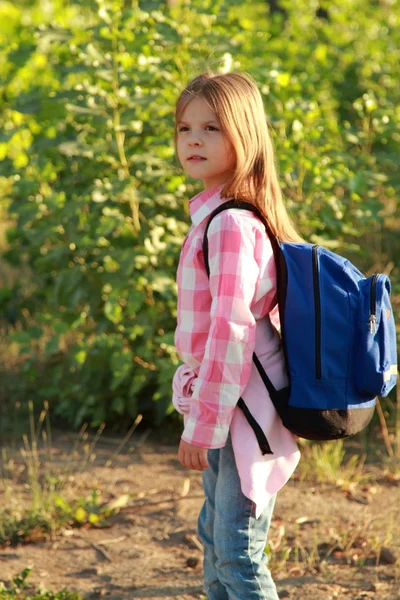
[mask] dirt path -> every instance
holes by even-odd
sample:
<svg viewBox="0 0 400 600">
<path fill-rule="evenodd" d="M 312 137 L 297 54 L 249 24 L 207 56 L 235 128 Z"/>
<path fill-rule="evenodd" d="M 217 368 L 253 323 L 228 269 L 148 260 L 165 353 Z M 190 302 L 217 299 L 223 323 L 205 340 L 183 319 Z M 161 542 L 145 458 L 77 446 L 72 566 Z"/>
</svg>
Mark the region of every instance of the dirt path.
<svg viewBox="0 0 400 600">
<path fill-rule="evenodd" d="M 98 442 L 95 461 L 81 473 L 74 472 L 70 478 L 71 487 L 75 486 L 82 495 L 98 488 L 104 501 L 131 493 L 129 504 L 109 520 L 107 529 L 73 529 L 65 531 L 53 540 L 14 547 L 0 548 L 0 580 L 7 584 L 11 577 L 28 565 L 34 566 L 30 581 L 47 589 L 59 590 L 65 587 L 78 592 L 87 600 L 105 597 L 113 600 L 144 599 L 198 600 L 203 597 L 202 584 L 201 549 L 196 534 L 196 518 L 202 502 L 200 473 L 184 471 L 176 460 L 175 447 L 148 441 L 138 445 L 133 444 L 118 455 L 111 467 L 103 466 L 115 448 L 112 440 Z M 292 600 L 368 599 L 385 600 L 400 600 L 400 491 L 398 483 L 382 482 L 345 492 L 330 486 L 315 486 L 293 479 L 278 496 L 270 538 L 275 550 L 272 566 L 280 597 Z M 73 439 L 69 435 L 60 433 L 53 442 L 53 462 L 62 470 L 69 460 Z M 396 564 L 386 564 L 398 556 Z M 23 485 L 23 473 L 18 484 Z"/>
</svg>

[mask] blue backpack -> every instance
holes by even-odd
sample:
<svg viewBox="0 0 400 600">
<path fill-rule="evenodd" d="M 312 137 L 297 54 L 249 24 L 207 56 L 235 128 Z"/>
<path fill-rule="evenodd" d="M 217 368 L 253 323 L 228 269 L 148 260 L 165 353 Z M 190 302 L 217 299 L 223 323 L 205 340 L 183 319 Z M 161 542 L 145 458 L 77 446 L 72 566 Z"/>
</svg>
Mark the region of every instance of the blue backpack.
<svg viewBox="0 0 400 600">
<path fill-rule="evenodd" d="M 203 243 L 203 250 L 206 269 L 209 276 L 207 232 L 212 219 L 222 211 L 233 208 L 251 210 L 263 222 L 272 245 L 277 269 L 277 295 L 281 326 L 281 334 L 289 385 L 277 391 L 254 353 L 253 360 L 284 426 L 299 437 L 314 440 L 329 440 L 342 438 L 357 433 L 367 426 L 373 415 L 377 395 L 385 397 L 396 384 L 397 368 L 396 335 L 393 313 L 390 301 L 390 279 L 382 273 L 367 278 L 348 260 L 318 245 L 280 242 L 276 239 L 263 215 L 255 206 L 247 202 L 230 200 L 213 211 L 206 226 Z M 268 440 L 243 401 L 239 399 L 238 403 L 254 431 L 263 454 L 272 454 Z"/>
</svg>

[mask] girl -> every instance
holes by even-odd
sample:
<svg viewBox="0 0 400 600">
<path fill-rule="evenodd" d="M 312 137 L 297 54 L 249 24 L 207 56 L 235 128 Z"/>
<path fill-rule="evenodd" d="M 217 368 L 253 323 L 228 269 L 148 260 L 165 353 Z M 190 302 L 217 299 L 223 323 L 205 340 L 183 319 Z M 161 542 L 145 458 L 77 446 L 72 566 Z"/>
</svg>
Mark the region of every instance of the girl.
<svg viewBox="0 0 400 600">
<path fill-rule="evenodd" d="M 252 360 L 254 350 L 277 389 L 286 386 L 284 364 L 279 336 L 268 315 L 276 305 L 276 271 L 271 245 L 263 225 L 252 212 L 236 209 L 225 210 L 214 218 L 208 231 L 210 279 L 206 272 L 202 249 L 203 237 L 209 214 L 221 204 L 232 198 L 254 203 L 264 214 L 276 236 L 283 241 L 300 241 L 284 207 L 261 96 L 255 83 L 245 74 L 207 74 L 197 76 L 180 95 L 176 108 L 175 146 L 180 163 L 188 175 L 202 181 L 204 190 L 190 200 L 191 227 L 183 244 L 177 273 L 178 305 L 175 344 L 183 365 L 178 368 L 173 381 L 174 405 L 186 418 L 178 456 L 183 467 L 201 471 L 205 498 L 198 522 L 199 535 L 204 547 L 204 583 L 209 600 L 275 600 L 279 597 L 267 566 L 264 551 L 277 491 L 286 483 L 298 463 L 299 453 L 293 435 L 283 427 Z M 255 435 L 236 403 L 241 396 L 266 435 L 274 454 L 262 455 Z"/>
</svg>

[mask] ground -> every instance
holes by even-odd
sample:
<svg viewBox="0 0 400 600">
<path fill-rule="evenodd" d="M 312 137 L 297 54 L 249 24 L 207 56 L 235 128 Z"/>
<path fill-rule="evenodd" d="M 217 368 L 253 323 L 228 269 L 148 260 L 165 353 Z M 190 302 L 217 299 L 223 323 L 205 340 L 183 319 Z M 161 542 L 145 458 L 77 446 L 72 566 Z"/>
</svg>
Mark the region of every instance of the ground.
<svg viewBox="0 0 400 600">
<path fill-rule="evenodd" d="M 121 441 L 112 436 L 101 436 L 89 461 L 75 460 L 72 449 L 76 442 L 76 434 L 57 432 L 52 441 L 51 463 L 68 475 L 69 487 L 82 495 L 99 488 L 103 502 L 113 499 L 130 499 L 102 528 L 68 528 L 48 540 L 28 544 L 4 545 L 0 549 L 0 580 L 7 585 L 12 577 L 30 564 L 33 568 L 30 581 L 47 589 L 60 590 L 64 587 L 80 593 L 85 600 L 105 597 L 114 600 L 152 599 L 167 600 L 198 600 L 204 596 L 202 585 L 201 547 L 196 534 L 196 519 L 203 499 L 200 473 L 183 469 L 176 459 L 176 447 L 139 434 L 106 466 Z M 374 474 L 374 482 L 345 488 L 335 485 L 312 484 L 294 477 L 279 494 L 270 533 L 273 555 L 271 564 L 280 597 L 292 600 L 368 599 L 383 600 L 400 600 L 400 482 Z M 24 494 L 24 470 L 17 467 L 22 461 L 15 452 L 12 473 L 20 473 L 18 477 L 9 475 L 9 482 Z M 3 507 L 7 497 L 3 494 L 0 498 Z"/>
</svg>

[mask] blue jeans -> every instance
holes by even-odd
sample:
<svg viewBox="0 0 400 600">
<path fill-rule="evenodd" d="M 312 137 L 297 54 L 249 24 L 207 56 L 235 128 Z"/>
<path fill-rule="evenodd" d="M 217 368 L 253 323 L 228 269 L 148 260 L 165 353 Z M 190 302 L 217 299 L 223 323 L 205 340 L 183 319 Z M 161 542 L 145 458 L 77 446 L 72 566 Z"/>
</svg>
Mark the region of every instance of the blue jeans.
<svg viewBox="0 0 400 600">
<path fill-rule="evenodd" d="M 230 436 L 225 447 L 208 451 L 209 468 L 202 472 L 203 485 L 206 498 L 198 519 L 199 536 L 204 546 L 204 582 L 208 600 L 279 600 L 275 585 L 266 564 L 267 560 L 264 550 L 276 497 L 274 495 L 258 519 L 255 518 L 255 504 L 241 493 L 240 482 L 234 458 Z"/>
</svg>

